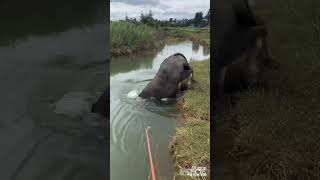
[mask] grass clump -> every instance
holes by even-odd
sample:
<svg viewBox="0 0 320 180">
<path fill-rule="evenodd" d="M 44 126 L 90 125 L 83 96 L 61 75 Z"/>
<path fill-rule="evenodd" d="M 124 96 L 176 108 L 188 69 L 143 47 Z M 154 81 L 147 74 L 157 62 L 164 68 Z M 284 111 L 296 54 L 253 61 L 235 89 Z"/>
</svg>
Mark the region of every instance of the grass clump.
<svg viewBox="0 0 320 180">
<path fill-rule="evenodd" d="M 316 0 L 301 1 L 297 0 L 281 1 L 272 0 L 265 4 L 263 8 L 256 8 L 257 12 L 266 22 L 269 32 L 270 45 L 271 45 L 275 58 L 279 64 L 279 69 L 272 71 L 269 75 L 268 88 L 260 88 L 242 92 L 237 95 L 238 101 L 236 106 L 233 110 L 237 117 L 239 130 L 235 138 L 233 153 L 238 154 L 245 152 L 246 156 L 234 155 L 239 158 L 249 177 L 245 179 L 257 177 L 268 179 L 320 179 L 320 97 L 320 42 L 320 2 Z"/>
<path fill-rule="evenodd" d="M 157 36 L 156 33 L 155 29 L 146 25 L 136 23 L 128 22 L 112 22 L 111 25 L 111 52 L 113 55 L 117 54 L 117 53 L 121 55 L 122 54 L 129 53 L 126 51 L 133 51 L 145 49 L 152 47 L 153 47 Z"/>
<path fill-rule="evenodd" d="M 187 91 L 183 96 L 181 107 L 184 112 L 187 113 L 188 117 L 193 117 L 198 119 L 209 120 L 210 112 L 210 102 L 209 104 L 210 96 L 210 60 L 208 59 L 203 61 L 199 62 L 194 61 L 190 63 L 194 72 L 194 80 L 195 82 L 191 90 Z"/>
<path fill-rule="evenodd" d="M 207 167 L 207 178 L 209 178 L 210 154 L 210 59 L 199 62 L 192 62 L 191 65 L 193 69 L 195 74 L 194 79 L 195 83 L 192 89 L 187 91 L 179 101 L 179 106 L 184 115 L 184 120 L 178 128 L 172 144 L 173 146 L 173 156 L 175 161 L 175 165 L 178 170 L 176 177 L 178 179 L 187 179 L 187 176 L 181 176 L 179 171 L 182 169 L 187 169 L 193 166 L 202 167 Z"/>
</svg>

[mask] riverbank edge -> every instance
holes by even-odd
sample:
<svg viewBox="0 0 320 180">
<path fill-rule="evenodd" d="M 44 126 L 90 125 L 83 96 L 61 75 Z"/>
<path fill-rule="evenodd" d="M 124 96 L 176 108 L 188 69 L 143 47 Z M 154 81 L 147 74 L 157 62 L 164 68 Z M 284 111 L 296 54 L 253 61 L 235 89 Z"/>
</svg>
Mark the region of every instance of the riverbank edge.
<svg viewBox="0 0 320 180">
<path fill-rule="evenodd" d="M 166 45 L 164 44 L 173 43 L 177 43 L 186 40 L 185 38 L 180 38 L 168 37 L 163 38 L 163 39 L 153 43 L 153 45 L 148 47 L 149 48 L 133 48 L 126 46 L 119 48 L 112 48 L 110 51 L 111 57 L 117 57 L 130 55 L 135 54 L 142 54 L 148 51 L 161 49 L 162 48 Z"/>
<path fill-rule="evenodd" d="M 198 177 L 201 179 L 209 179 L 210 165 L 210 59 L 190 63 L 194 71 L 195 76 L 194 77 L 193 87 L 184 93 L 178 100 L 177 107 L 182 116 L 178 121 L 176 129 L 176 133 L 173 137 L 169 146 L 173 158 L 175 170 L 174 175 L 174 179 L 197 179 L 197 177 L 192 177 L 181 175 L 180 171 L 190 169 L 194 166 L 198 167 L 205 167 L 207 175 L 206 177 Z"/>
<path fill-rule="evenodd" d="M 200 44 L 205 48 L 209 48 L 210 44 L 210 42 L 206 40 L 203 39 L 205 38 L 200 38 L 193 34 L 179 35 L 173 34 L 172 32 L 173 30 L 168 31 L 164 32 L 163 30 L 160 30 L 158 37 L 153 43 L 152 46 L 146 47 L 148 48 L 134 48 L 126 46 L 124 46 L 120 48 L 111 48 L 110 50 L 111 58 L 113 57 L 117 57 L 129 55 L 134 54 L 143 53 L 147 51 L 161 49 L 165 44 L 172 43 L 172 44 L 189 40 Z M 174 28 L 174 30 L 178 30 L 176 29 Z"/>
</svg>

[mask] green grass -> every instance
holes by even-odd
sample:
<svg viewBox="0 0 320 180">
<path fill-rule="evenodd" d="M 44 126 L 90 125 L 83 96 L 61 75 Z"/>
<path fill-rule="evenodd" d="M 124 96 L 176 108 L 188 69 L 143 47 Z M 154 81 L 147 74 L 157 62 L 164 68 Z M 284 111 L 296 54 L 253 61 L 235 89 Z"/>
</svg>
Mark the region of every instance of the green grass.
<svg viewBox="0 0 320 180">
<path fill-rule="evenodd" d="M 210 113 L 209 109 L 210 109 L 209 101 L 210 93 L 210 61 L 208 60 L 204 60 L 206 61 L 198 62 L 194 61 L 190 63 L 194 71 L 194 77 L 195 83 L 193 88 L 192 86 L 192 90 L 186 92 L 183 97 L 183 103 L 181 107 L 184 111 L 188 111 L 188 117 L 196 117 L 194 118 L 209 120 Z"/>
<path fill-rule="evenodd" d="M 247 174 L 251 176 L 246 179 L 320 179 L 320 69 L 320 1 L 314 0 L 309 0 L 305 1 L 295 0 L 281 1 L 271 0 L 269 4 L 257 9 L 257 13 L 266 21 L 269 32 L 270 45 L 273 51 L 274 56 L 279 65 L 279 69 L 269 72 L 268 77 L 268 88 L 253 89 L 239 93 L 237 105 L 233 111 L 236 115 L 239 126 L 238 135 L 236 136 L 233 153 L 238 153 L 245 152 L 246 156 L 239 156 L 242 163 L 246 166 Z"/>
<path fill-rule="evenodd" d="M 164 27 L 160 29 L 164 32 L 165 35 L 173 37 L 190 39 L 191 40 L 196 41 L 203 45 L 204 46 L 209 47 L 210 45 L 210 28 L 188 28 L 170 27 Z"/>
<path fill-rule="evenodd" d="M 184 114 L 184 119 L 181 125 L 177 129 L 177 131 L 173 141 L 173 154 L 177 170 L 176 178 L 181 179 L 185 179 L 188 177 L 179 175 L 179 170 L 182 168 L 190 168 L 193 166 L 201 167 L 205 167 L 209 170 L 210 158 L 210 59 L 200 62 L 192 62 L 191 65 L 194 71 L 194 84 L 191 90 L 188 90 L 179 101 L 179 106 L 181 110 Z M 207 172 L 209 178 L 209 171 Z"/>
<path fill-rule="evenodd" d="M 168 27 L 156 28 L 145 25 L 138 22 L 136 23 L 128 22 L 122 21 L 124 22 L 111 22 L 111 56 L 119 56 L 134 53 L 145 50 L 149 50 L 161 47 L 163 45 L 167 42 L 175 42 L 179 39 L 187 39 L 198 42 L 204 46 L 208 47 L 210 44 L 209 32 L 209 28 L 184 28 Z"/>
<path fill-rule="evenodd" d="M 121 49 L 129 50 L 131 51 L 137 49 L 146 49 L 154 46 L 155 41 L 157 36 L 156 30 L 155 29 L 145 25 L 141 24 L 136 24 L 128 22 L 112 22 L 111 25 L 111 51 L 115 51 Z"/>
</svg>

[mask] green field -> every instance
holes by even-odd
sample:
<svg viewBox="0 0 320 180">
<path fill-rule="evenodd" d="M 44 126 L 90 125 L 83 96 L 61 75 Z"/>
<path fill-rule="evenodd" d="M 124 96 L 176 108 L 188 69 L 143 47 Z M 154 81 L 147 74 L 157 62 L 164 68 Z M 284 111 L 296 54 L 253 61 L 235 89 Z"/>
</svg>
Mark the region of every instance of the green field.
<svg viewBox="0 0 320 180">
<path fill-rule="evenodd" d="M 160 29 L 164 32 L 165 35 L 173 37 L 184 38 L 192 40 L 198 42 L 202 45 L 208 47 L 210 46 L 210 28 L 186 28 L 168 27 L 164 27 Z"/>
<path fill-rule="evenodd" d="M 270 45 L 272 49 L 275 59 L 279 64 L 279 68 L 268 73 L 268 86 L 264 88 L 251 89 L 237 94 L 237 103 L 231 114 L 236 118 L 237 127 L 234 134 L 234 148 L 232 152 L 236 158 L 240 158 L 241 166 L 241 171 L 245 174 L 250 176 L 243 179 L 320 179 L 320 84 L 320 1 L 314 0 L 302 1 L 298 0 L 280 1 L 272 0 L 262 8 L 256 8 L 257 14 L 263 18 L 266 22 L 269 32 Z M 226 115 L 225 120 L 231 118 Z"/>
</svg>

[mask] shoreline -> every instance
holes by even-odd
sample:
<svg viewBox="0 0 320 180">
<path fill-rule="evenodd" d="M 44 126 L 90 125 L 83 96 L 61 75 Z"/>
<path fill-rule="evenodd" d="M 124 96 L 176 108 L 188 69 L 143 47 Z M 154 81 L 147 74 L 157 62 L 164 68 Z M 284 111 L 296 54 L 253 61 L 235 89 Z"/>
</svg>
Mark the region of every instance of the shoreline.
<svg viewBox="0 0 320 180">
<path fill-rule="evenodd" d="M 148 48 L 131 48 L 127 46 L 126 46 L 119 48 L 113 48 L 110 50 L 111 56 L 111 57 L 115 58 L 117 57 L 126 56 L 134 54 L 139 54 L 144 53 L 148 51 L 152 51 L 157 50 L 161 48 L 163 48 L 164 45 L 170 43 L 176 43 L 181 42 L 187 39 L 181 38 L 176 38 L 168 36 L 167 38 L 166 36 L 164 40 L 160 40 L 156 43 L 152 44 L 154 45 Z"/>
<path fill-rule="evenodd" d="M 110 52 L 111 54 L 111 58 L 116 57 L 127 56 L 127 55 L 143 53 L 147 51 L 157 50 L 157 49 L 161 48 L 166 44 L 171 43 L 175 43 L 184 41 L 189 40 L 200 44 L 205 48 L 209 48 L 210 46 L 210 39 L 206 39 L 202 37 L 203 38 L 195 36 L 201 34 L 207 36 L 206 33 L 194 32 L 189 32 L 182 35 L 179 34 L 179 31 L 185 31 L 177 28 L 171 28 L 174 30 L 166 30 L 162 29 L 159 33 L 159 37 L 153 42 L 152 46 L 148 47 L 149 48 L 143 47 L 133 47 L 125 46 L 118 48 L 111 48 Z"/>
</svg>

